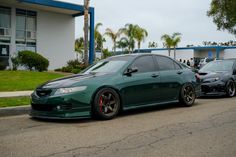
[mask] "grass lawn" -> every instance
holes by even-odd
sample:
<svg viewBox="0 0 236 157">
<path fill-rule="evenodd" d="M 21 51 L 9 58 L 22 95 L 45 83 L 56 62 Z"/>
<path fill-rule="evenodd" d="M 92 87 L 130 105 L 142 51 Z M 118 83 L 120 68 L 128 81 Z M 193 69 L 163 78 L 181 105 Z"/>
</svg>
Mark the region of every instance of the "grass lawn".
<svg viewBox="0 0 236 157">
<path fill-rule="evenodd" d="M 29 105 L 30 103 L 30 97 L 15 97 L 13 98 L 0 98 L 0 108 L 5 107 L 21 106 L 25 105 Z"/>
<path fill-rule="evenodd" d="M 53 73 L 47 72 L 40 72 L 22 71 L 0 71 L 0 92 L 7 91 L 17 91 L 32 90 L 36 88 L 39 85 L 49 80 L 50 80 L 65 76 L 64 74 Z"/>
</svg>

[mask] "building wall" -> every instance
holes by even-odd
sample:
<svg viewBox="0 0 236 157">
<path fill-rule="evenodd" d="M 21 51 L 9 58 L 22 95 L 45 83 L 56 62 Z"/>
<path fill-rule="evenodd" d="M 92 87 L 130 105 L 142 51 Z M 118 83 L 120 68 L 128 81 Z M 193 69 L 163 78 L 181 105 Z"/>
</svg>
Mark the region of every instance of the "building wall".
<svg viewBox="0 0 236 157">
<path fill-rule="evenodd" d="M 192 59 L 194 55 L 194 51 L 192 50 L 176 50 L 176 60 L 182 59 L 183 60 L 190 60 L 191 57 Z M 168 56 L 168 50 L 159 50 L 155 51 L 152 51 L 152 53 L 157 54 Z M 174 58 L 174 51 L 172 50 L 170 54 L 170 57 Z"/>
<path fill-rule="evenodd" d="M 194 57 L 197 58 L 204 58 L 208 57 L 208 53 L 211 52 L 212 54 L 212 58 L 216 58 L 216 50 L 199 50 L 194 52 Z M 224 51 L 222 51 L 224 50 L 220 51 L 220 56 L 218 57 L 223 58 L 224 58 Z"/>
<path fill-rule="evenodd" d="M 224 53 L 224 59 L 232 58 L 236 58 L 236 49 L 226 49 Z"/>
<path fill-rule="evenodd" d="M 75 20 L 71 15 L 67 15 L 48 12 L 42 11 L 38 11 L 37 20 L 37 51 L 44 56 L 49 59 L 50 63 L 49 69 L 51 70 L 64 66 L 68 60 L 74 59 L 74 44 L 75 24 Z"/>
<path fill-rule="evenodd" d="M 37 13 L 37 35 L 36 48 L 37 52 L 45 57 L 50 60 L 49 70 L 53 70 L 60 67 L 64 66 L 68 60 L 75 59 L 74 54 L 75 27 L 75 18 L 70 15 L 50 12 L 34 9 L 27 6 L 17 5 L 11 5 L 3 3 L 1 6 L 10 7 L 11 9 L 11 35 L 10 52 L 10 56 L 16 53 L 15 34 L 16 36 L 16 11 L 15 13 L 16 8 L 34 11 L 38 12 Z"/>
</svg>

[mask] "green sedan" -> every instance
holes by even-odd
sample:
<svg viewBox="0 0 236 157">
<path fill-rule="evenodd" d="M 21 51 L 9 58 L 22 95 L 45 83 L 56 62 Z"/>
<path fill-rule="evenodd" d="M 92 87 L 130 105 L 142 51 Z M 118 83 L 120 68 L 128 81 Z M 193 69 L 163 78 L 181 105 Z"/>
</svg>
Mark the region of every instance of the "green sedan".
<svg viewBox="0 0 236 157">
<path fill-rule="evenodd" d="M 91 66 L 81 73 L 79 74 L 47 82 L 37 88 L 31 96 L 31 111 L 30 116 L 38 118 L 67 119 L 85 118 L 95 116 L 102 119 L 113 119 L 120 111 L 162 104 L 180 102 L 182 105 L 189 106 L 193 105 L 200 89 L 194 73 L 189 69 L 184 67 L 173 59 L 165 56 L 150 54 L 132 54 L 130 55 L 123 55 L 111 57 L 101 61 Z"/>
</svg>

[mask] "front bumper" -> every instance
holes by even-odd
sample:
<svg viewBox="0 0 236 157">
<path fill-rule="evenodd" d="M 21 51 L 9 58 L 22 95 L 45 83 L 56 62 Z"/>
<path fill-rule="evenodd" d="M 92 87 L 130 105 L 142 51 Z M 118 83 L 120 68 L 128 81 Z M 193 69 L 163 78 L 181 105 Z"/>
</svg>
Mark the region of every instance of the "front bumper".
<svg viewBox="0 0 236 157">
<path fill-rule="evenodd" d="M 202 95 L 218 95 L 225 94 L 225 83 L 221 81 L 215 81 L 217 82 L 206 83 L 202 83 L 201 86 L 201 91 Z"/>
<path fill-rule="evenodd" d="M 31 110 L 30 115 L 31 117 L 49 119 L 72 119 L 87 118 L 91 117 L 91 106 L 89 101 L 87 101 L 86 94 L 81 92 L 82 93 L 77 93 L 65 95 L 55 96 L 42 97 L 38 97 L 35 92 L 31 95 Z"/>
</svg>

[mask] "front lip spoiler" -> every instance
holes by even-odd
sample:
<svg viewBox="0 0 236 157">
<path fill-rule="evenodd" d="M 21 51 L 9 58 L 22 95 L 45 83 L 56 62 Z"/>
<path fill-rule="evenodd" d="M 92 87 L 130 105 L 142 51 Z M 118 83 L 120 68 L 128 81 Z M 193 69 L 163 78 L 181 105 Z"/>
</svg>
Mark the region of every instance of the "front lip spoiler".
<svg viewBox="0 0 236 157">
<path fill-rule="evenodd" d="M 46 119 L 51 120 L 73 120 L 84 119 L 88 119 L 92 117 L 90 116 L 85 116 L 71 117 L 63 117 L 49 116 L 34 115 L 31 113 L 29 113 L 29 116 L 36 119 L 48 120 Z"/>
</svg>

